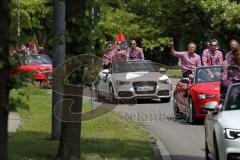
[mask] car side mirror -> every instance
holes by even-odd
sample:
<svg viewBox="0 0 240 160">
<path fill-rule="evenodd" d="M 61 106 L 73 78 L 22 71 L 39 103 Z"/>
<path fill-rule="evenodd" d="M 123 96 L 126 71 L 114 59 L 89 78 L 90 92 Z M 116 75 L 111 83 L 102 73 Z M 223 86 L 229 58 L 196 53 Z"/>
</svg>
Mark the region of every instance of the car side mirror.
<svg viewBox="0 0 240 160">
<path fill-rule="evenodd" d="M 163 67 L 160 67 L 159 70 L 160 73 L 165 74 L 167 71 L 167 69 Z"/>
<path fill-rule="evenodd" d="M 109 69 L 105 69 L 103 70 L 98 74 L 103 81 L 106 82 L 108 76 L 110 72 Z"/>
<path fill-rule="evenodd" d="M 107 74 L 111 73 L 110 72 L 110 70 L 109 69 L 106 69 L 102 70 L 102 73 Z"/>
<path fill-rule="evenodd" d="M 218 108 L 218 102 L 216 101 L 211 101 L 213 102 L 209 102 L 205 103 L 204 108 L 205 110 L 210 111 L 215 111 L 216 109 L 217 106 Z"/>
<path fill-rule="evenodd" d="M 188 78 L 181 78 L 181 83 L 189 83 L 190 81 L 190 79 Z"/>
</svg>

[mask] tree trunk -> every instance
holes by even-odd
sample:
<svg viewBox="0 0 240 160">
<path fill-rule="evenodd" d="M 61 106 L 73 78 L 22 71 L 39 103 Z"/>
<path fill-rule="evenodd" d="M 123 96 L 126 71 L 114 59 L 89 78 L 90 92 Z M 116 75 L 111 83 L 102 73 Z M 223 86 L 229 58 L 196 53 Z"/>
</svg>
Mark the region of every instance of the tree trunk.
<svg viewBox="0 0 240 160">
<path fill-rule="evenodd" d="M 82 96 L 75 96 L 67 95 L 69 96 L 64 96 L 63 106 L 62 111 L 63 111 L 62 116 L 62 120 L 61 131 L 59 148 L 57 157 L 61 160 L 79 160 L 81 155 L 80 154 L 80 146 L 81 126 L 81 120 L 82 104 Z M 65 89 L 70 90 L 74 90 L 77 88 L 74 86 L 64 86 L 64 91 Z M 80 92 L 83 92 L 82 89 L 78 92 L 81 94 L 78 95 L 82 95 Z M 78 115 L 76 119 L 76 114 Z"/>
<path fill-rule="evenodd" d="M 9 5 L 9 1 L 7 0 L 0 0 L 0 29 L 1 33 L 0 44 L 0 78 L 1 76 L 0 85 L 0 159 L 3 160 L 7 160 L 8 158 L 8 115 L 9 95 L 9 87 L 8 82 L 10 70 L 10 67 L 8 62 L 9 50 L 8 44 L 9 42 L 9 34 L 10 22 Z"/>
<path fill-rule="evenodd" d="M 57 158 L 61 160 L 71 160 L 80 159 L 81 156 L 80 151 L 80 147 L 81 125 L 81 114 L 77 114 L 77 118 L 76 119 L 76 113 L 82 113 L 82 96 L 72 96 L 68 95 L 64 95 L 64 98 L 62 112 L 62 119 L 63 119 L 61 127 L 61 132 Z M 66 29 L 68 33 L 75 33 L 75 37 L 77 35 L 82 36 L 82 33 L 79 31 L 83 28 L 80 29 L 82 20 L 83 20 L 86 8 L 86 0 L 70 0 L 66 2 Z M 72 54 L 77 55 L 75 48 L 84 47 L 85 44 L 79 44 L 74 41 L 65 44 L 67 49 L 66 53 L 72 55 Z M 73 85 L 67 85 L 69 86 L 64 86 L 64 90 L 76 90 L 76 87 Z M 82 87 L 78 90 L 79 95 L 83 92 Z M 75 18 L 76 22 L 73 21 Z M 74 103 L 71 105 L 72 101 Z M 74 114 L 70 113 L 73 112 Z"/>
</svg>

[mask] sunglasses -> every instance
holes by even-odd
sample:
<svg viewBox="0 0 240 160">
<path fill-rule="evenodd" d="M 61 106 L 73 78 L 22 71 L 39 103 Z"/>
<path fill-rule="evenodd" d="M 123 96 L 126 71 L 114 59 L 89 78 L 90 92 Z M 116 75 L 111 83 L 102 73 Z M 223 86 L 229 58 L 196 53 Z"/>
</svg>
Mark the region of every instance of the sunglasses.
<svg viewBox="0 0 240 160">
<path fill-rule="evenodd" d="M 212 45 L 211 43 L 211 46 L 217 47 L 217 45 Z"/>
</svg>

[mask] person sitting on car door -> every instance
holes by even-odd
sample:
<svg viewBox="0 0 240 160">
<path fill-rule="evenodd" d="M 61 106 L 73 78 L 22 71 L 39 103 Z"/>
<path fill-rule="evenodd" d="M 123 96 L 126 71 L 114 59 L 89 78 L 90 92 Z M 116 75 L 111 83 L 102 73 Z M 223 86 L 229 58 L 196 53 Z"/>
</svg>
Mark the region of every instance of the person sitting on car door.
<svg viewBox="0 0 240 160">
<path fill-rule="evenodd" d="M 240 81 L 240 47 L 236 47 L 232 52 L 233 56 L 233 60 L 229 62 L 230 61 L 226 60 L 223 62 L 222 69 L 221 86 L 221 94 L 226 94 L 227 88 L 230 85 L 234 83 L 239 83 Z"/>
<path fill-rule="evenodd" d="M 195 53 L 196 49 L 196 44 L 194 42 L 190 42 L 188 45 L 188 49 L 189 50 L 180 52 L 175 50 L 174 48 L 174 44 L 172 41 L 170 44 L 171 49 L 171 53 L 172 55 L 181 59 L 182 67 L 182 73 L 183 77 L 188 77 L 192 74 L 193 75 L 195 68 L 201 66 L 201 60 L 199 55 Z"/>
<path fill-rule="evenodd" d="M 137 44 L 135 40 L 131 40 L 131 48 L 129 48 L 127 52 L 128 54 L 129 60 L 144 60 L 144 54 L 142 48 L 138 47 L 137 48 Z"/>
<path fill-rule="evenodd" d="M 113 43 L 112 42 L 108 42 L 106 45 L 106 47 L 103 58 L 103 62 L 102 66 L 103 64 L 103 69 L 109 69 L 110 67 L 110 66 L 112 59 Z"/>
</svg>

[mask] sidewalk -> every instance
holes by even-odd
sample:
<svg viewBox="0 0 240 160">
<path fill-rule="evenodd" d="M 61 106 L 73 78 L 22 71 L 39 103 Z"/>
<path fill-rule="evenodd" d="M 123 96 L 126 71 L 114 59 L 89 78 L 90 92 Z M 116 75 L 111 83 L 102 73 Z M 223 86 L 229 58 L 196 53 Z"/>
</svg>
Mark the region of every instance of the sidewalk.
<svg viewBox="0 0 240 160">
<path fill-rule="evenodd" d="M 11 133 L 15 133 L 20 124 L 20 117 L 18 113 L 14 112 L 10 112 L 9 114 L 8 125 L 8 131 L 11 135 Z"/>
</svg>

